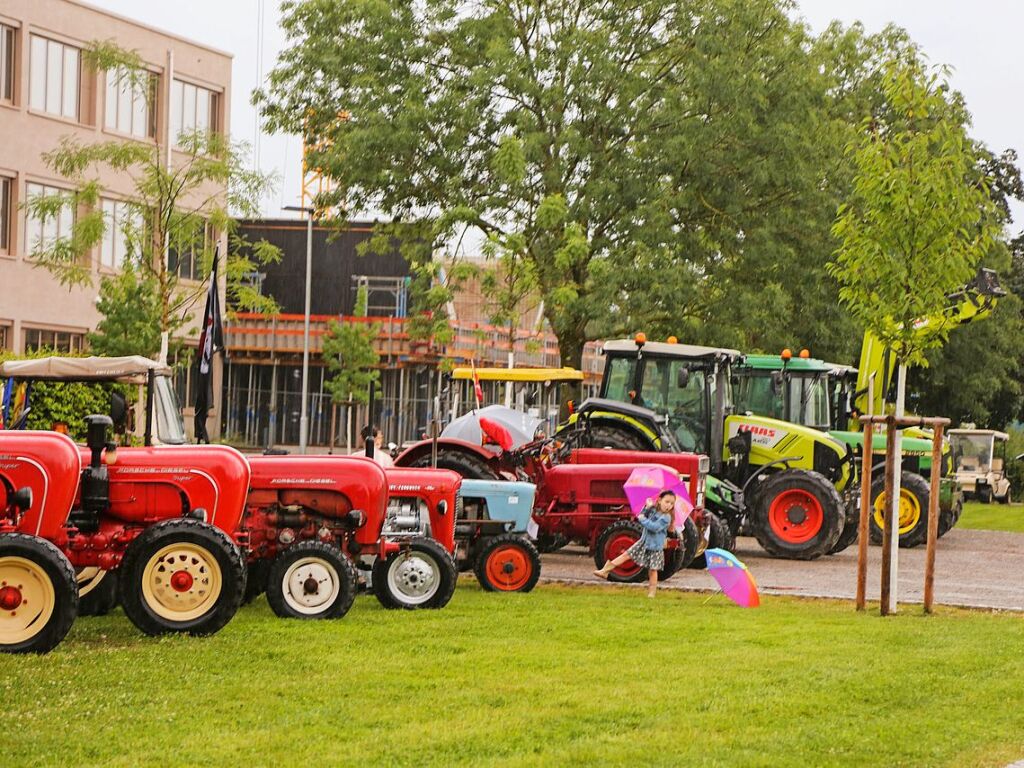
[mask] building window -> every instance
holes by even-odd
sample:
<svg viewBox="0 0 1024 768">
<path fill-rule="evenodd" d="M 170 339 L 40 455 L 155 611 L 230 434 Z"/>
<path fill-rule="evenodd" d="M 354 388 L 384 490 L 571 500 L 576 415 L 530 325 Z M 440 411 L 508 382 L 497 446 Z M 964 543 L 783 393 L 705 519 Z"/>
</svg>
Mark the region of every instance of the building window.
<svg viewBox="0 0 1024 768">
<path fill-rule="evenodd" d="M 10 222 L 12 179 L 5 177 L 0 177 L 0 253 L 10 253 Z"/>
<path fill-rule="evenodd" d="M 10 345 L 11 329 L 10 325 L 0 325 L 0 350 L 10 350 Z"/>
<path fill-rule="evenodd" d="M 65 331 L 31 328 L 24 328 L 24 348 L 26 353 L 45 349 L 57 352 L 72 353 L 79 353 L 83 351 L 85 335 L 81 333 Z"/>
<path fill-rule="evenodd" d="M 182 279 L 193 280 L 202 280 L 205 276 L 203 266 L 203 256 L 213 240 L 213 236 L 209 223 L 203 223 L 201 235 L 197 227 L 194 237 L 189 234 L 189 227 L 183 225 L 180 230 L 181 242 L 176 242 L 172 239 L 168 251 L 168 269 Z"/>
<path fill-rule="evenodd" d="M 171 131 L 175 142 L 184 133 L 188 133 L 204 131 L 212 133 L 219 129 L 218 118 L 219 94 L 210 90 L 174 79 L 172 83 L 171 102 Z"/>
<path fill-rule="evenodd" d="M 31 35 L 30 83 L 29 106 L 33 109 L 77 120 L 79 112 L 80 60 L 80 51 L 76 48 L 37 36 Z"/>
<path fill-rule="evenodd" d="M 143 227 L 143 216 L 136 206 L 130 203 L 106 199 L 102 199 L 101 204 L 104 217 L 104 231 L 100 249 L 100 265 L 112 269 L 120 269 L 130 257 L 138 257 Z"/>
<path fill-rule="evenodd" d="M 141 138 L 156 137 L 155 111 L 151 107 L 156 89 L 156 77 L 150 74 L 148 78 L 148 86 L 143 87 L 133 81 L 121 67 L 107 71 L 106 77 L 105 118 L 105 128 Z"/>
<path fill-rule="evenodd" d="M 33 216 L 31 212 L 26 216 L 25 247 L 29 253 L 46 250 L 53 246 L 60 239 L 71 237 L 74 220 L 74 213 L 70 205 L 64 205 L 56 216 L 47 217 L 45 221 Z M 26 183 L 26 198 L 30 201 L 35 198 L 57 195 L 70 199 L 71 193 L 66 190 L 33 183 Z"/>
<path fill-rule="evenodd" d="M 0 101 L 13 102 L 14 93 L 15 39 L 15 29 L 0 23 Z"/>
</svg>

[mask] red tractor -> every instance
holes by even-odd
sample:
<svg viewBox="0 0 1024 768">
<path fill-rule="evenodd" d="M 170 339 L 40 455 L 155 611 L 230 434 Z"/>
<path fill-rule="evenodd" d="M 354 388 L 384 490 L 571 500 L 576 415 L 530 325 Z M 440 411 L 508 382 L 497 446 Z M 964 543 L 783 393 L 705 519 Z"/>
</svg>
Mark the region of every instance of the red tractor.
<svg viewBox="0 0 1024 768">
<path fill-rule="evenodd" d="M 129 619 L 148 635 L 179 631 L 199 635 L 215 633 L 232 618 L 240 603 L 245 583 L 245 567 L 239 549 L 224 531 L 234 531 L 240 522 L 250 471 L 245 458 L 233 449 L 222 446 L 117 449 L 107 438 L 112 422 L 108 416 L 88 416 L 87 447 L 81 448 L 57 433 L 0 432 L 0 449 L 8 458 L 0 464 L 0 485 L 16 490 L 42 481 L 40 492 L 19 517 L 15 530 L 42 538 L 59 549 L 74 568 L 118 569 L 121 602 Z M 35 623 L 29 637 L 5 645 L 5 650 L 49 650 L 55 635 Z"/>
<path fill-rule="evenodd" d="M 244 519 L 236 537 L 247 549 L 254 586 L 248 593 L 253 596 L 265 582 L 268 602 L 278 616 L 296 618 L 330 618 L 342 616 L 351 607 L 359 580 L 357 570 L 362 570 L 381 604 L 388 608 L 440 608 L 450 602 L 458 576 L 450 553 L 454 548 L 454 526 L 460 477 L 444 470 L 388 470 L 387 474 L 371 459 L 346 456 L 280 455 L 276 456 L 251 456 L 252 478 Z"/>
</svg>

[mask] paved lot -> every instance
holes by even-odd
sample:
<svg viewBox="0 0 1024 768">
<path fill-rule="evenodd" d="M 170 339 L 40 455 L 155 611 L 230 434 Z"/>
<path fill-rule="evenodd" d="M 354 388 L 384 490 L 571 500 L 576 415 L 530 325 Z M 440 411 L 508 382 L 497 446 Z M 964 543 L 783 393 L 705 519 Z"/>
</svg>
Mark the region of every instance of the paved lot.
<svg viewBox="0 0 1024 768">
<path fill-rule="evenodd" d="M 936 564 L 936 602 L 949 605 L 1024 611 L 1024 534 L 954 529 L 939 541 Z M 748 565 L 763 593 L 854 599 L 856 588 L 856 545 L 837 555 L 809 562 L 786 561 L 767 557 L 754 539 L 745 537 L 738 540 L 735 553 Z M 594 560 L 581 548 L 567 548 L 560 552 L 542 556 L 544 579 L 599 582 L 592 574 Z M 899 602 L 919 602 L 923 599 L 925 547 L 900 551 Z M 686 570 L 674 576 L 664 587 L 716 590 L 717 585 L 706 572 Z M 869 549 L 868 599 L 878 600 L 881 563 L 881 548 L 872 545 Z"/>
</svg>

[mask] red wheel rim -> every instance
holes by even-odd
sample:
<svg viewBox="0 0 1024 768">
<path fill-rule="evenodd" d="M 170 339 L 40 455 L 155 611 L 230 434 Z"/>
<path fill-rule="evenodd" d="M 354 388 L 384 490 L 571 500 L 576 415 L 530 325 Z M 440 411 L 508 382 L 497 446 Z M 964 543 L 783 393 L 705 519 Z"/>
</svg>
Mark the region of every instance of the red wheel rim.
<svg viewBox="0 0 1024 768">
<path fill-rule="evenodd" d="M 486 574 L 489 582 L 497 591 L 516 591 L 522 589 L 529 581 L 533 572 L 533 564 L 527 552 L 521 547 L 509 544 L 497 547 L 489 554 L 485 567 Z"/>
<path fill-rule="evenodd" d="M 768 514 L 769 525 L 774 534 L 782 541 L 794 544 L 804 543 L 815 537 L 820 531 L 823 525 L 824 515 L 820 502 L 813 494 L 801 489 L 790 489 L 781 493 L 772 500 Z"/>
<path fill-rule="evenodd" d="M 623 531 L 612 536 L 605 546 L 605 562 L 612 560 L 624 553 L 639 540 L 639 536 L 633 532 Z M 636 563 L 630 560 L 615 568 L 612 573 L 621 578 L 630 578 L 639 572 L 640 568 Z"/>
</svg>

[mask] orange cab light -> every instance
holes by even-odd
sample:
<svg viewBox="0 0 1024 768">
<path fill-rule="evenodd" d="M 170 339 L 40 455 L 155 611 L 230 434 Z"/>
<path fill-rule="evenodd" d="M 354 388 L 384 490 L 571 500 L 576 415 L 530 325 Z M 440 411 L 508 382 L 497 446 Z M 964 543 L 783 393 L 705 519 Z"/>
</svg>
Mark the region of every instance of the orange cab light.
<svg viewBox="0 0 1024 768">
<path fill-rule="evenodd" d="M 567 401 L 567 410 L 569 415 L 573 415 L 575 412 L 575 402 L 571 399 Z"/>
<path fill-rule="evenodd" d="M 674 336 L 669 336 L 666 341 L 670 344 L 674 344 L 678 343 L 678 341 L 677 337 L 673 335 Z"/>
<path fill-rule="evenodd" d="M 810 356 L 809 350 L 805 348 L 802 348 L 799 354 L 799 357 L 803 359 L 808 359 Z"/>
<path fill-rule="evenodd" d="M 783 360 L 787 361 L 792 358 L 792 351 L 788 348 L 784 348 L 780 356 Z"/>
<path fill-rule="evenodd" d="M 647 341 L 646 333 L 640 332 L 635 335 L 634 340 L 637 345 L 640 346 L 644 345 Z"/>
</svg>

